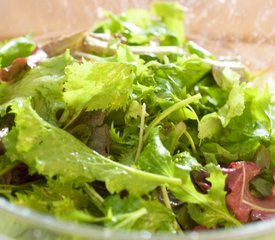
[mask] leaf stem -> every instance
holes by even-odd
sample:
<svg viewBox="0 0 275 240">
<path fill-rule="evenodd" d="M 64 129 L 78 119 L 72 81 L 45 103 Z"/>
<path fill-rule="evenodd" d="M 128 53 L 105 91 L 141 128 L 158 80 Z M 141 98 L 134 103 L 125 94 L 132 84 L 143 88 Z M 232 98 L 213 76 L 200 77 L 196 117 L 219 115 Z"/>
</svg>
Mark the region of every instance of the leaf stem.
<svg viewBox="0 0 275 240">
<path fill-rule="evenodd" d="M 19 162 L 15 162 L 11 163 L 3 168 L 2 170 L 1 168 L 0 175 L 1 176 L 7 172 L 15 167 L 18 163 Z"/>
<path fill-rule="evenodd" d="M 187 138 L 191 146 L 192 150 L 194 154 L 197 154 L 197 151 L 193 140 L 191 136 L 185 128 L 184 134 Z"/>
<path fill-rule="evenodd" d="M 95 34 L 91 35 L 91 34 L 87 36 L 86 36 L 84 40 L 84 47 L 85 51 L 90 52 L 94 52 L 98 54 L 103 53 L 107 55 L 115 55 L 117 51 L 116 46 L 112 45 L 110 45 L 111 39 L 103 39 L 99 37 L 98 38 Z M 141 55 L 148 54 L 162 55 L 173 54 L 184 54 L 184 52 L 183 48 L 175 46 L 128 46 L 131 52 L 135 54 Z"/>
<path fill-rule="evenodd" d="M 170 203 L 170 200 L 168 195 L 166 187 L 163 184 L 161 187 L 161 190 L 165 206 L 169 209 L 171 209 L 173 212 L 172 207 Z M 176 231 L 177 232 L 181 234 L 182 236 L 183 234 L 183 233 L 180 226 L 179 225 L 176 219 L 176 217 L 173 223 L 173 226 Z"/>
<path fill-rule="evenodd" d="M 47 182 L 44 180 L 46 179 L 39 179 L 34 181 L 33 181 L 17 185 L 7 184 L 0 184 L 0 189 L 2 190 L 6 189 L 7 190 L 13 190 L 25 188 L 29 187 L 34 184 L 38 185 L 38 184 Z"/>
<path fill-rule="evenodd" d="M 136 162 L 140 155 L 140 154 L 142 147 L 143 141 L 143 137 L 145 122 L 146 109 L 146 105 L 144 102 L 141 109 L 141 119 L 140 126 L 139 137 L 139 141 L 136 154 L 135 158 L 135 162 Z"/>
<path fill-rule="evenodd" d="M 91 199 L 91 200 L 101 212 L 105 214 L 106 212 L 106 211 L 103 205 L 104 200 L 96 191 L 92 186 L 86 183 L 84 185 L 84 190 L 88 195 Z"/>
<path fill-rule="evenodd" d="M 195 95 L 181 101 L 176 103 L 170 107 L 165 110 L 161 113 L 153 120 L 145 131 L 144 138 L 143 136 L 143 141 L 144 143 L 147 139 L 152 129 L 157 125 L 165 118 L 173 112 L 188 105 L 189 104 L 199 100 L 201 97 L 200 93 Z"/>
<path fill-rule="evenodd" d="M 172 209 L 170 202 L 170 201 L 167 191 L 166 187 L 163 185 L 161 186 L 161 190 L 163 197 L 164 202 L 166 207 L 170 209 Z"/>
<path fill-rule="evenodd" d="M 79 117 L 82 112 L 82 110 L 81 110 L 77 112 L 72 116 L 72 117 L 66 124 L 63 128 L 65 130 Z"/>
<path fill-rule="evenodd" d="M 147 181 L 152 181 L 157 182 L 161 184 L 166 184 L 174 186 L 179 186 L 183 183 L 182 182 L 180 178 L 170 177 L 165 176 L 151 173 L 144 171 L 139 170 L 125 165 L 120 165 L 118 166 L 128 172 L 131 172 L 131 174 L 136 175 L 143 175 L 143 178 L 149 180 Z M 118 163 L 113 163 L 116 164 Z"/>
<path fill-rule="evenodd" d="M 128 224 L 133 223 L 138 219 L 144 215 L 146 215 L 148 213 L 147 209 L 143 207 L 143 208 L 140 209 L 134 212 L 132 212 L 128 214 L 124 214 L 120 216 L 117 217 L 120 218 L 125 218 L 125 219 L 113 227 L 114 230 L 117 230 Z M 129 217 L 126 216 L 130 215 L 129 216 Z"/>
<path fill-rule="evenodd" d="M 198 129 L 202 128 L 200 127 L 201 125 L 199 118 L 197 114 L 193 108 L 189 105 L 187 105 L 187 108 L 189 108 L 189 110 L 193 112 L 196 117 L 196 120 L 198 125 Z M 202 140 L 200 137 L 199 147 L 201 144 Z"/>
</svg>

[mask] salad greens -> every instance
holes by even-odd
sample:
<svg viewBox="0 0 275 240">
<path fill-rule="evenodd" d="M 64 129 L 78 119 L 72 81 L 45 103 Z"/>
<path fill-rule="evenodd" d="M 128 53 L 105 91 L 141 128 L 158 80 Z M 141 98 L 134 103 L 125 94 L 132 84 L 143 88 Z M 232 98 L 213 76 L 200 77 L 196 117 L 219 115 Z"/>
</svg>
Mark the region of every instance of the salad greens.
<svg viewBox="0 0 275 240">
<path fill-rule="evenodd" d="M 31 37 L 19 37 L 21 38 L 14 39 L 0 45 L 0 60 L 1 58 L 0 65 L 2 67 L 6 67 L 10 65 L 15 59 L 22 57 L 26 57 L 30 55 L 34 50 L 36 46 L 34 42 L 29 38 Z"/>
<path fill-rule="evenodd" d="M 64 39 L 64 52 L 55 56 L 54 43 L 50 47 L 37 45 L 27 36 L 0 43 L 0 196 L 20 206 L 27 207 L 46 214 L 50 214 L 59 219 L 90 223 L 123 231 L 146 230 L 152 232 L 161 231 L 176 233 L 187 230 L 210 229 L 239 226 L 243 223 L 267 219 L 275 216 L 274 195 L 275 139 L 275 95 L 266 87 L 263 91 L 252 85 L 248 74 L 240 62 L 219 60 L 212 54 L 195 43 L 185 39 L 183 24 L 184 16 L 182 7 L 178 3 L 154 2 L 150 11 L 134 9 L 117 16 L 107 12 L 107 20 L 96 24 L 92 32 L 85 33 L 80 46 L 75 50 L 76 37 Z M 57 53 L 61 49 L 58 41 Z M 32 59 L 31 66 L 26 59 Z M 6 76 L 12 70 L 13 75 Z"/>
</svg>

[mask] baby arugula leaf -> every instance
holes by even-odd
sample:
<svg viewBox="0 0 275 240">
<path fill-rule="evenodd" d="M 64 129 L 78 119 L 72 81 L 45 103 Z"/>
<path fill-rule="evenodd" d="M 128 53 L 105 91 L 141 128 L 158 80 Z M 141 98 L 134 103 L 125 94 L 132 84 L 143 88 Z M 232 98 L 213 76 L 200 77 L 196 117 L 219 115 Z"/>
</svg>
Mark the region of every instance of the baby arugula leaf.
<svg viewBox="0 0 275 240">
<path fill-rule="evenodd" d="M 152 129 L 148 138 L 147 144 L 138 159 L 138 165 L 141 169 L 145 171 L 172 177 L 174 174 L 174 165 L 170 153 L 163 145 L 160 138 L 159 133 L 159 127 L 156 127 Z"/>
<path fill-rule="evenodd" d="M 203 154 L 205 158 L 205 161 L 208 163 L 212 162 L 213 163 L 228 163 L 234 161 L 236 161 L 238 158 L 238 154 L 234 153 L 232 153 L 217 143 L 213 142 L 207 142 L 209 143 L 204 143 L 200 148 L 200 150 Z"/>
<path fill-rule="evenodd" d="M 241 116 L 243 113 L 245 106 L 245 102 L 244 91 L 243 86 L 234 85 L 229 94 L 228 99 L 225 105 L 221 108 L 220 109 L 218 113 L 221 120 L 222 126 L 225 127 L 228 125 L 232 118 L 236 117 L 237 116 Z"/>
<path fill-rule="evenodd" d="M 65 131 L 46 122 L 37 114 L 31 106 L 30 100 L 17 99 L 1 107 L 3 115 L 7 108 L 11 108 L 11 113 L 15 113 L 15 126 L 3 139 L 6 150 L 5 155 L 12 161 L 20 160 L 29 166 L 31 174 L 37 172 L 51 178 L 56 175 L 62 182 L 73 182 L 79 184 L 96 180 L 104 181 L 108 190 L 112 193 L 121 191 L 125 189 L 134 194 L 145 194 L 157 187 L 157 186 L 165 184 L 180 185 L 182 181 L 178 178 L 167 177 L 138 170 L 134 168 L 119 164 L 95 152 Z"/>
<path fill-rule="evenodd" d="M 203 116 L 200 121 L 199 127 L 198 131 L 199 129 L 198 137 L 203 140 L 203 139 L 207 138 L 211 139 L 213 137 L 217 137 L 220 133 L 222 129 L 222 125 L 220 119 L 219 120 L 219 115 L 215 112 L 214 112 Z"/>
</svg>

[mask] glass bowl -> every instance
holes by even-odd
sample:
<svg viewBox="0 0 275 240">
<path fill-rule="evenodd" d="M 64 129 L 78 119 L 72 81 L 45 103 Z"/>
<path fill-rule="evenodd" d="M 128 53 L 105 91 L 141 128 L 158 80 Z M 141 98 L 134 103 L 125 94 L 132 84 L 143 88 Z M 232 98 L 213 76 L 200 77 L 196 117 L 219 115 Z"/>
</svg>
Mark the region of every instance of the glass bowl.
<svg viewBox="0 0 275 240">
<path fill-rule="evenodd" d="M 274 90 L 275 62 L 275 7 L 275 0 L 256 0 L 252 1 L 246 0 L 215 0 L 211 1 L 203 0 L 180 0 L 186 10 L 186 37 L 195 41 L 218 56 L 233 57 L 239 57 L 253 71 L 264 71 L 265 75 L 259 81 L 260 85 L 264 79 Z M 107 229 L 84 224 L 61 221 L 49 216 L 43 215 L 34 211 L 16 206 L 0 198 L 0 239 L 86 239 L 101 240 L 105 239 L 120 240 L 136 240 L 141 239 L 164 240 L 172 240 L 176 239 L 189 240 L 275 240 L 275 219 L 270 221 L 251 223 L 238 228 L 191 232 L 187 232 L 182 235 L 172 235 L 160 233 L 156 234 L 145 232 L 117 232 Z M 81 0 L 76 1 L 70 0 L 50 0 L 44 1 L 28 0 L 22 1 L 18 0 L 0 1 L 0 14 L 1 18 L 0 29 L 0 39 L 31 33 L 37 41 L 42 42 L 63 35 L 88 29 L 98 19 L 102 16 L 102 9 L 111 10 L 118 13 L 130 7 L 147 7 L 152 1 L 147 0 L 133 1 Z"/>
<path fill-rule="evenodd" d="M 268 221 L 248 224 L 242 227 L 234 229 L 226 229 L 205 231 L 193 232 L 187 232 L 182 235 L 160 234 L 162 233 L 154 234 L 146 232 L 123 232 L 113 231 L 109 229 L 92 226 L 91 225 L 79 224 L 71 222 L 60 221 L 50 216 L 43 215 L 26 208 L 22 208 L 8 202 L 6 200 L 0 199 L 0 213 L 1 217 L 0 222 L 0 239 L 16 239 L 20 240 L 39 239 L 77 240 L 105 240 L 109 239 L 116 240 L 177 240 L 233 240 L 275 240 L 275 219 Z"/>
</svg>

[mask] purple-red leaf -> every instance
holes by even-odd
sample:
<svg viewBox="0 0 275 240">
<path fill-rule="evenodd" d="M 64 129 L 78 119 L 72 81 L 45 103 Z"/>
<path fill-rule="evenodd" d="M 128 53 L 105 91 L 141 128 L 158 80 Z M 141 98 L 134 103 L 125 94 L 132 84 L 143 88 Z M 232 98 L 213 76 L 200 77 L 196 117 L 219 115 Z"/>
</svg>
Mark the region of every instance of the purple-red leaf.
<svg viewBox="0 0 275 240">
<path fill-rule="evenodd" d="M 259 174 L 261 170 L 260 166 L 253 162 L 247 162 L 241 161 L 231 163 L 229 167 L 226 171 L 228 175 L 226 182 L 226 185 L 228 190 L 228 194 L 226 197 L 226 201 L 228 209 L 234 214 L 237 219 L 244 223 L 251 221 L 268 219 L 275 216 L 275 187 L 273 187 L 273 194 L 265 198 L 261 199 L 254 196 L 250 193 L 250 181 L 254 178 Z"/>
<path fill-rule="evenodd" d="M 30 56 L 17 58 L 8 67 L 0 68 L 0 81 L 8 82 L 12 82 L 18 75 L 29 68 L 32 68 L 47 58 L 47 54 L 45 53 L 43 49 L 37 48 Z"/>
</svg>

